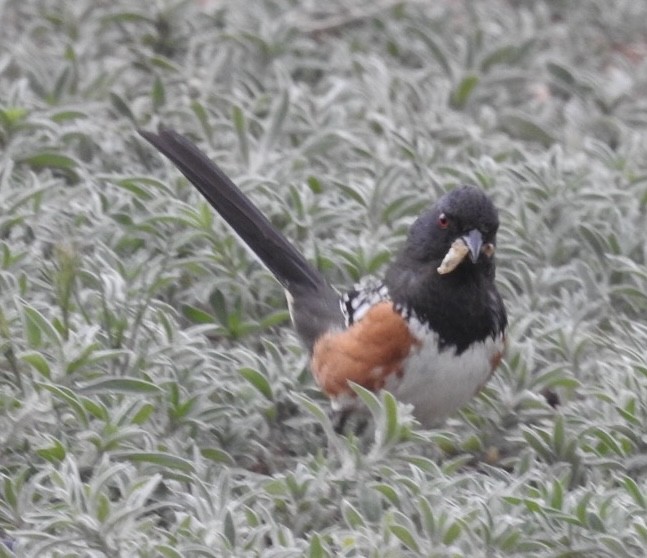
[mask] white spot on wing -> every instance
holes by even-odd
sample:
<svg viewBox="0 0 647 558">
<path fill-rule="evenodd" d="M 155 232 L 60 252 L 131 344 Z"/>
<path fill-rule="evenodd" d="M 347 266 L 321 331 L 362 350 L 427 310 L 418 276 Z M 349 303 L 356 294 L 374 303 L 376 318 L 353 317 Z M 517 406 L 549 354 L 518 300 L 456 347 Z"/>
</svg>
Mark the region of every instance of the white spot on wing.
<svg viewBox="0 0 647 558">
<path fill-rule="evenodd" d="M 344 294 L 341 299 L 341 308 L 345 318 L 346 324 L 348 326 L 362 319 L 368 310 L 373 306 L 385 300 L 389 300 L 389 295 L 387 287 L 380 281 L 369 278 L 356 285 L 353 290 Z"/>
<path fill-rule="evenodd" d="M 292 322 L 294 323 L 293 307 L 294 303 L 294 298 L 291 294 L 286 288 L 284 291 L 288 307 L 289 314 Z"/>
</svg>

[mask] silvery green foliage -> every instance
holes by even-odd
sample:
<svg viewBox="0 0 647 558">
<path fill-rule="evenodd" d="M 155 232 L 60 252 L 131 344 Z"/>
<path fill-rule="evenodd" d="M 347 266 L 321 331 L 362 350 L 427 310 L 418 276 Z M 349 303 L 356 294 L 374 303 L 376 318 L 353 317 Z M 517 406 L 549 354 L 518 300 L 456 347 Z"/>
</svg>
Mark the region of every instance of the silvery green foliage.
<svg viewBox="0 0 647 558">
<path fill-rule="evenodd" d="M 642 556 L 646 542 L 647 300 L 647 101 L 647 4 L 628 0 L 435 2 L 160 1 L 146 6 L 125 2 L 7 0 L 0 4 L 0 436 L 0 556 L 270 556 Z M 510 351 L 501 369 L 479 398 L 439 430 L 417 430 L 408 410 L 386 393 L 378 397 L 357 388 L 372 424 L 362 434 L 335 435 L 324 401 L 307 372 L 305 354 L 290 330 L 282 291 L 178 173 L 137 138 L 135 127 L 154 127 L 160 122 L 183 130 L 212 155 L 288 236 L 340 287 L 381 271 L 417 212 L 445 189 L 467 181 L 488 189 L 501 209 L 497 276 L 511 315 Z M 556 410 L 546 403 L 546 394 L 560 399 Z"/>
</svg>

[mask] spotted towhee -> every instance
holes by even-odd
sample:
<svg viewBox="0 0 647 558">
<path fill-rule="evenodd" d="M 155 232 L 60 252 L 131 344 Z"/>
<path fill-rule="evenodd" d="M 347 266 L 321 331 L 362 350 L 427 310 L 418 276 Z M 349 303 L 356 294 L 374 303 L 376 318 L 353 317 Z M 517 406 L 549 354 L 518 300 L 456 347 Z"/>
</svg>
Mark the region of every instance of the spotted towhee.
<svg viewBox="0 0 647 558">
<path fill-rule="evenodd" d="M 140 134 L 171 160 L 266 265 L 285 289 L 294 327 L 310 352 L 312 372 L 319 386 L 331 400 L 334 409 L 348 410 L 356 406 L 356 397 L 348 382 L 354 382 L 373 391 L 388 389 L 400 400 L 413 405 L 415 415 L 423 425 L 433 425 L 468 402 L 485 384 L 501 360 L 505 347 L 507 321 L 505 308 L 495 285 L 495 257 L 496 235 L 499 224 L 497 211 L 491 200 L 478 187 L 462 186 L 444 195 L 413 223 L 404 246 L 388 269 L 382 282 L 367 283 L 341 295 L 329 285 L 323 275 L 309 263 L 212 161 L 186 138 L 172 130 L 161 128 L 158 134 L 141 130 Z"/>
</svg>

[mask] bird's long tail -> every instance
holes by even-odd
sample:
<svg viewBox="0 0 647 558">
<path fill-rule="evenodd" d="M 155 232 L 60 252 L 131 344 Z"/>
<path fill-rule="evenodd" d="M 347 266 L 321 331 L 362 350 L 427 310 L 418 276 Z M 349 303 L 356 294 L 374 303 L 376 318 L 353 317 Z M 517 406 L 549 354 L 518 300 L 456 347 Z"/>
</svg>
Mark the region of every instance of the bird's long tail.
<svg viewBox="0 0 647 558">
<path fill-rule="evenodd" d="M 327 283 L 323 275 L 310 264 L 304 257 L 269 221 L 221 169 L 190 141 L 179 133 L 167 128 L 160 128 L 158 133 L 140 130 L 140 134 L 162 153 L 169 158 L 254 252 L 290 294 L 293 300 L 292 315 L 297 330 L 309 346 L 313 344 L 316 337 L 331 327 L 341 326 L 342 318 L 336 293 Z"/>
</svg>

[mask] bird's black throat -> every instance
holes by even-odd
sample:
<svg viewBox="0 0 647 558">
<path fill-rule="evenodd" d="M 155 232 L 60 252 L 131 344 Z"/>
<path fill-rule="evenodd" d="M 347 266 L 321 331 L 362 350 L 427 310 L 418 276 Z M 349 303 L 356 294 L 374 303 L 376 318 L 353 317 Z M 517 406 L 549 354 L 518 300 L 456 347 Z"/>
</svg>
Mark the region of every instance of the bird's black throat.
<svg viewBox="0 0 647 558">
<path fill-rule="evenodd" d="M 395 306 L 405 316 L 413 316 L 438 334 L 441 348 L 455 348 L 457 355 L 463 352 L 473 343 L 495 336 L 504 330 L 507 323 L 505 308 L 494 283 L 493 271 L 483 269 L 471 264 L 462 265 L 446 276 L 439 275 L 436 270 L 437 263 L 421 265 L 419 261 L 410 270 L 400 262 L 395 272 L 395 266 L 387 273 L 385 281 Z"/>
</svg>

